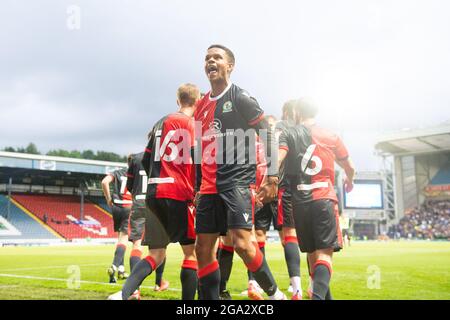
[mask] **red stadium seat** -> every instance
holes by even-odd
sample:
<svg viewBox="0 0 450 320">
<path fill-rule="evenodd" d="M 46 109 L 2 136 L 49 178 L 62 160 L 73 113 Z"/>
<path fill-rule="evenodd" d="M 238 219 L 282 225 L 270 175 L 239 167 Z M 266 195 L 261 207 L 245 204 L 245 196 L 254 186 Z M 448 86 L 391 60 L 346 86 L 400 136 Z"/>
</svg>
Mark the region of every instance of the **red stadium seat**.
<svg viewBox="0 0 450 320">
<path fill-rule="evenodd" d="M 84 207 L 84 220 L 94 220 L 98 222 L 102 228 L 106 228 L 105 235 L 97 230 L 99 228 L 90 228 L 87 226 L 81 226 L 71 222 L 68 225 L 67 223 L 71 218 L 77 220 L 80 218 L 80 198 L 76 196 L 42 195 L 30 195 L 18 194 L 13 196 L 15 200 L 41 220 L 43 220 L 44 214 L 47 214 L 47 224 L 58 233 L 65 238 L 70 240 L 74 239 L 97 238 L 115 238 L 116 235 L 113 229 L 113 222 L 111 217 L 103 211 L 98 208 L 95 204 L 89 202 L 85 202 Z"/>
</svg>

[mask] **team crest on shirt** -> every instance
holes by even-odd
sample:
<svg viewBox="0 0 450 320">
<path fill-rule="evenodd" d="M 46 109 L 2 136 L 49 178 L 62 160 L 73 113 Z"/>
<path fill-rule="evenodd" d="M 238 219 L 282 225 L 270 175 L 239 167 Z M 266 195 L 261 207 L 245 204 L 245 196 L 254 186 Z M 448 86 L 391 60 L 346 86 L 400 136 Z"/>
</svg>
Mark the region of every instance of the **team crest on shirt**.
<svg viewBox="0 0 450 320">
<path fill-rule="evenodd" d="M 233 111 L 233 106 L 231 101 L 228 101 L 224 103 L 223 108 L 223 113 L 228 113 Z"/>
<path fill-rule="evenodd" d="M 244 213 L 243 215 L 246 222 L 248 222 L 249 216 L 249 214 L 248 213 Z"/>
</svg>

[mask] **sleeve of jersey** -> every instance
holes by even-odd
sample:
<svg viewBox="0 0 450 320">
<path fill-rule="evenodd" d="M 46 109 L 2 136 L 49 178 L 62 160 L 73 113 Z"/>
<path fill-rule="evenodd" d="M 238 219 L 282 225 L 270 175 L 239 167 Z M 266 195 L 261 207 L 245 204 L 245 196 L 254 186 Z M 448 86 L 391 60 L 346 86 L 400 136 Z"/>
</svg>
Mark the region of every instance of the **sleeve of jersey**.
<svg viewBox="0 0 450 320">
<path fill-rule="evenodd" d="M 127 184 L 126 186 L 128 191 L 131 193 L 133 192 L 134 178 L 134 167 L 135 159 L 133 159 L 129 165 L 128 168 L 126 175 L 127 177 Z"/>
<path fill-rule="evenodd" d="M 153 150 L 152 151 L 153 143 L 153 131 L 152 134 L 150 138 L 146 148 L 145 149 L 144 154 L 142 159 L 142 163 L 143 167 L 146 172 L 147 176 L 151 177 L 150 176 L 150 170 L 151 158 Z"/>
<path fill-rule="evenodd" d="M 289 152 L 289 148 L 288 139 L 287 133 L 283 130 L 282 129 L 279 139 L 279 149 L 286 150 L 288 152 Z"/>
<path fill-rule="evenodd" d="M 252 127 L 258 124 L 264 117 L 264 111 L 260 107 L 258 103 L 255 98 L 251 97 L 247 92 L 244 91 L 239 94 L 238 98 L 237 105 L 238 110 L 241 115 L 247 122 Z"/>
<path fill-rule="evenodd" d="M 340 137 L 337 136 L 334 150 L 334 153 L 336 157 L 336 159 L 342 161 L 348 159 L 349 155 L 348 151 L 346 147 Z"/>
</svg>

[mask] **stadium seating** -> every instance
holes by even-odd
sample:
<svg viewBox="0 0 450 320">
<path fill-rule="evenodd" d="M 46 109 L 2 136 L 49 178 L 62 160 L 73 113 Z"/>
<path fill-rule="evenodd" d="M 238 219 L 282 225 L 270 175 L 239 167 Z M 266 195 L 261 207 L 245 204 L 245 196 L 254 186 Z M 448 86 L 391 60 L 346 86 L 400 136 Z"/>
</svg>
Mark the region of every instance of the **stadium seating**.
<svg viewBox="0 0 450 320">
<path fill-rule="evenodd" d="M 116 238 L 113 228 L 113 223 L 112 218 L 108 214 L 96 207 L 96 205 L 88 201 L 84 205 L 84 216 L 83 221 L 79 221 L 80 215 L 80 198 L 76 196 L 50 195 L 39 195 L 17 194 L 13 196 L 16 201 L 43 221 L 45 220 L 50 227 L 65 238 L 70 240 L 74 239 L 97 238 Z"/>
<path fill-rule="evenodd" d="M 10 209 L 7 221 L 21 233 L 20 235 L 0 235 L 0 239 L 9 239 L 13 240 L 18 239 L 58 239 L 55 235 L 50 232 L 40 224 L 24 212 L 18 207 L 11 202 Z M 9 200 L 3 195 L 0 195 L 0 212 L 4 218 L 6 217 L 7 209 Z"/>
<path fill-rule="evenodd" d="M 89 197 L 89 200 L 103 209 L 108 212 L 111 213 L 111 209 L 108 206 L 104 197 L 99 197 L 95 196 L 97 197 Z"/>
<path fill-rule="evenodd" d="M 425 203 L 406 212 L 404 217 L 400 220 L 398 224 L 390 227 L 389 233 L 389 237 L 394 238 L 424 239 L 435 240 L 439 239 L 446 240 L 450 240 L 450 200 L 435 200 L 433 201 L 426 201 Z"/>
<path fill-rule="evenodd" d="M 433 178 L 431 181 L 430 185 L 449 185 L 450 183 L 450 166 L 446 166 L 442 168 L 441 168 Z"/>
</svg>

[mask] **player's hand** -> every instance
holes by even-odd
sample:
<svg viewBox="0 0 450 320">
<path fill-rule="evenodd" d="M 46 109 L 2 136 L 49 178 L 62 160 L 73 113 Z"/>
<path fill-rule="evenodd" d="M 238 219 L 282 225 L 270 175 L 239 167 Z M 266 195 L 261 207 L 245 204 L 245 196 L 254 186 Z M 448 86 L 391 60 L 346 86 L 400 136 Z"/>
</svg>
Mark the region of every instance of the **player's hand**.
<svg viewBox="0 0 450 320">
<path fill-rule="evenodd" d="M 272 202 L 277 199 L 278 189 L 278 177 L 268 177 L 265 184 L 258 190 L 257 200 L 264 204 Z"/>
<path fill-rule="evenodd" d="M 347 178 L 345 178 L 344 183 L 344 188 L 346 193 L 348 193 L 352 191 L 353 189 L 353 181 L 351 181 Z"/>
<path fill-rule="evenodd" d="M 200 194 L 201 193 L 197 192 L 194 197 L 193 204 L 196 208 L 199 202 Z"/>
<path fill-rule="evenodd" d="M 260 199 L 259 199 L 258 195 L 256 195 L 256 199 L 255 206 L 256 204 L 256 209 L 258 209 L 258 210 L 262 208 L 264 205 Z"/>
<path fill-rule="evenodd" d="M 107 202 L 108 207 L 111 208 L 113 207 L 113 204 L 112 199 L 108 199 Z"/>
</svg>

